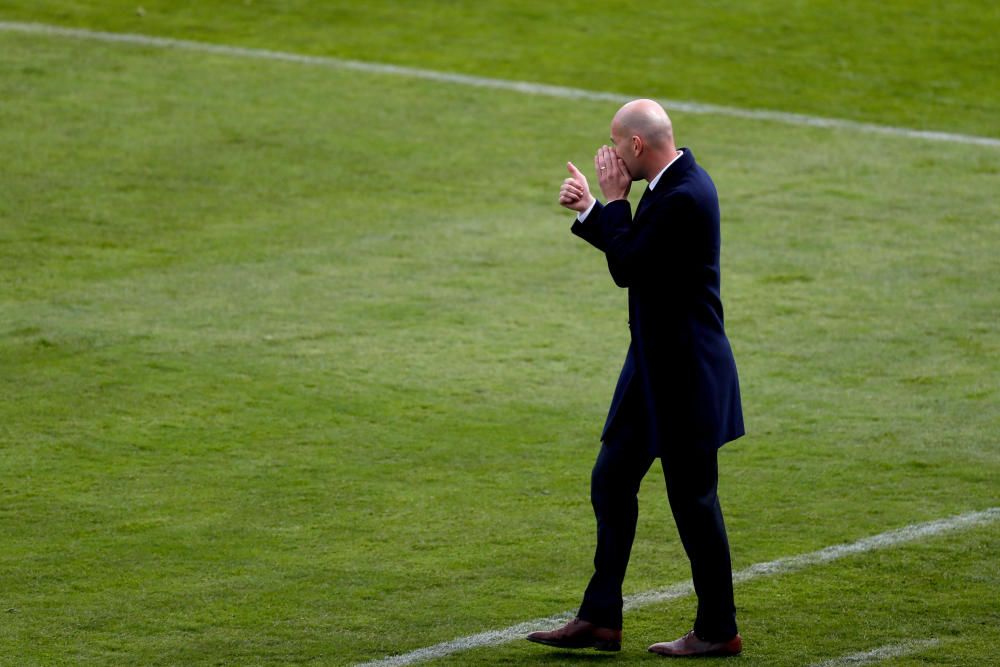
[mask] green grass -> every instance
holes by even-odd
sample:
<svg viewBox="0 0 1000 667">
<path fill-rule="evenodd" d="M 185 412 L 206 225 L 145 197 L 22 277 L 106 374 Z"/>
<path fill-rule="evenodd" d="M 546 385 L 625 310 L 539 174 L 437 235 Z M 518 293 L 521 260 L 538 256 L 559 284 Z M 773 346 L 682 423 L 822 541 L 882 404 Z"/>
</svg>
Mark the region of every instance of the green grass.
<svg viewBox="0 0 1000 667">
<path fill-rule="evenodd" d="M 586 0 L 559 3 L 517 0 L 495 2 L 423 0 L 404 2 L 389 0 L 310 2 L 306 0 L 246 0 L 242 2 L 158 0 L 143 2 L 141 14 L 134 0 L 49 0 L 43 3 L 0 1 L 0 17 L 274 48 L 617 91 L 622 93 L 849 118 L 937 130 L 1000 136 L 1000 59 L 994 41 L 1000 26 L 1000 4 L 975 0 L 943 2 L 892 0 L 874 3 L 858 0 L 756 0 L 752 3 L 724 0 L 676 6 L 648 3 L 640 9 Z"/>
<path fill-rule="evenodd" d="M 574 608 L 589 573 L 593 533 L 587 485 L 604 411 L 627 343 L 624 294 L 612 286 L 601 256 L 568 233 L 569 216 L 553 203 L 566 158 L 586 165 L 615 108 L 284 64 L 0 33 L 0 556 L 0 664 L 348 664 Z M 749 436 L 723 450 L 722 490 L 736 567 L 817 549 L 915 522 L 997 505 L 1000 351 L 998 151 L 676 113 L 677 134 L 714 176 L 723 198 L 726 320 L 741 372 Z M 574 25 L 633 41 L 623 27 L 649 32 L 664 57 L 692 58 L 644 16 L 606 17 L 589 4 L 566 20 L 539 5 L 470 32 L 489 10 L 414 4 L 390 21 L 378 2 L 330 16 L 294 4 L 149 3 L 141 20 L 132 3 L 0 3 L 0 20 L 33 19 L 396 62 L 559 83 L 998 135 L 996 73 L 981 58 L 997 9 L 885 10 L 856 26 L 867 32 L 908 19 L 927 30 L 973 37 L 902 48 L 922 33 L 890 30 L 885 40 L 843 39 L 822 4 L 799 3 L 786 19 L 801 28 L 748 53 L 738 24 L 708 6 L 673 19 L 722 30 L 704 70 L 679 67 L 676 78 L 655 76 L 622 53 L 602 60 Z M 940 638 L 943 647 L 897 663 L 980 665 L 1000 639 L 1000 528 L 994 525 L 739 586 L 736 593 L 749 664 L 796 665 L 909 639 Z M 626 588 L 635 593 L 688 577 L 657 473 L 643 487 L 639 534 Z M 693 611 L 690 598 L 630 613 L 622 663 L 646 662 L 645 645 L 686 632 Z M 560 664 L 568 656 L 520 643 L 450 657 L 452 664 Z M 852 91 L 802 72 L 843 50 L 852 57 L 840 66 L 865 84 Z M 949 97 L 882 84 L 937 76 L 955 86 Z M 776 59 L 788 65 L 765 91 L 744 75 Z M 954 10 L 951 22 L 924 20 Z"/>
</svg>

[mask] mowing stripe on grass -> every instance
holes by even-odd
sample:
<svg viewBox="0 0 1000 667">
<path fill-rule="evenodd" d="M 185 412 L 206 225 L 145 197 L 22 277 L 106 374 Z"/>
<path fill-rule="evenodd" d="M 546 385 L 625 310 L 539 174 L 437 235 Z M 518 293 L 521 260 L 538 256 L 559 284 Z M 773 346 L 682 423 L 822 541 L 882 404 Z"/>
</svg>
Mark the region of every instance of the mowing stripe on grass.
<svg viewBox="0 0 1000 667">
<path fill-rule="evenodd" d="M 45 24 L 0 21 L 0 31 L 24 33 L 201 52 L 237 57 L 290 62 L 339 69 L 391 75 L 559 98 L 604 101 L 621 104 L 642 95 L 627 95 L 530 82 L 492 78 L 431 70 L 420 68 L 329 57 L 306 55 L 265 49 L 242 47 L 136 34 L 116 33 L 69 28 Z M 748 109 L 703 103 L 673 100 L 660 100 L 669 110 L 689 113 L 726 116 L 795 125 L 873 133 L 915 139 L 976 145 L 1000 148 L 1000 138 L 922 130 L 763 109 Z"/>
<path fill-rule="evenodd" d="M 867 651 L 854 653 L 811 665 L 811 667 L 839 667 L 853 665 L 864 665 L 879 662 L 891 658 L 913 654 L 939 644 L 939 640 L 935 639 L 908 641 L 881 647 Z"/>
<path fill-rule="evenodd" d="M 990 524 L 1000 519 L 1000 506 L 984 510 L 912 525 L 885 532 L 850 543 L 832 546 L 808 553 L 756 564 L 734 573 L 734 582 L 743 582 L 760 577 L 794 572 L 812 565 L 826 563 L 848 556 L 890 547 L 974 526 Z M 436 658 L 471 649 L 513 641 L 532 631 L 547 628 L 569 620 L 576 613 L 569 611 L 553 616 L 531 620 L 504 629 L 488 631 L 429 646 L 406 653 L 362 663 L 357 667 L 397 667 Z M 691 583 L 684 582 L 664 588 L 628 596 L 624 602 L 625 611 L 682 597 L 694 592 Z"/>
</svg>

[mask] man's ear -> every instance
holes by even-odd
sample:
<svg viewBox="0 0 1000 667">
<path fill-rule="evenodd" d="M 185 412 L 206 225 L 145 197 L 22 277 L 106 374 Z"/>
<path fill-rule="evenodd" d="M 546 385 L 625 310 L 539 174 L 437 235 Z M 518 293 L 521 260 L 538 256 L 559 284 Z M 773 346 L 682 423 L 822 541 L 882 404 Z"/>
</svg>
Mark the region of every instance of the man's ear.
<svg viewBox="0 0 1000 667">
<path fill-rule="evenodd" d="M 631 140 L 632 148 L 635 155 L 638 156 L 642 153 L 644 146 L 641 138 L 637 135 L 632 135 Z"/>
</svg>

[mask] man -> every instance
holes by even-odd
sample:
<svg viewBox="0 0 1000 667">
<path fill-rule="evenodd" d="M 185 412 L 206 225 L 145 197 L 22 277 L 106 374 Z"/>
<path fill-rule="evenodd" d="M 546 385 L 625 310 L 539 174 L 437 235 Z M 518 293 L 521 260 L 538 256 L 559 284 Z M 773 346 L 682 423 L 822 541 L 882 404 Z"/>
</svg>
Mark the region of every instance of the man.
<svg viewBox="0 0 1000 667">
<path fill-rule="evenodd" d="M 579 213 L 570 231 L 604 252 L 614 283 L 628 290 L 630 344 L 601 436 L 602 446 L 592 473 L 591 497 L 597 521 L 595 568 L 576 619 L 554 631 L 530 633 L 527 640 L 558 647 L 619 651 L 622 634 L 622 585 L 636 528 L 639 484 L 655 458 L 660 457 L 673 517 L 690 563 L 699 605 L 693 630 L 676 641 L 653 644 L 648 650 L 667 656 L 737 655 L 743 646 L 736 626 L 729 547 L 717 493 L 717 449 L 745 433 L 736 368 L 724 329 L 720 287 L 720 213 L 715 185 L 688 148 L 676 149 L 670 118 L 659 104 L 650 100 L 635 100 L 621 107 L 611 123 L 611 146 L 601 146 L 594 159 L 601 190 L 608 202 L 604 206 L 591 195 L 586 178 L 571 162 L 559 196 L 560 205 Z M 627 198 L 633 179 L 650 182 L 633 216 Z"/>
</svg>

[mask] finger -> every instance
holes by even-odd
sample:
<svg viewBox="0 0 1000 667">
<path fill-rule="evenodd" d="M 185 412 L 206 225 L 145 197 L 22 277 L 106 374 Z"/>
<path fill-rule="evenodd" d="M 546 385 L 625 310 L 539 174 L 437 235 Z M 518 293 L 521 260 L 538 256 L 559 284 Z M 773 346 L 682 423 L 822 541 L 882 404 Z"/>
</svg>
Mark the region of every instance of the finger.
<svg viewBox="0 0 1000 667">
<path fill-rule="evenodd" d="M 605 165 L 610 169 L 615 168 L 616 166 L 617 155 L 614 152 L 612 147 L 604 146 L 604 157 Z"/>
<path fill-rule="evenodd" d="M 582 182 L 579 180 L 573 177 L 564 179 L 562 184 L 561 189 L 571 188 L 577 191 L 582 192 L 586 189 Z"/>
<path fill-rule="evenodd" d="M 574 178 L 583 179 L 583 175 L 571 161 L 567 163 L 567 168 L 569 172 Z"/>
<path fill-rule="evenodd" d="M 631 175 L 629 170 L 625 162 L 622 158 L 618 157 L 617 162 L 618 167 L 622 174 L 629 178 L 631 181 Z"/>
</svg>

